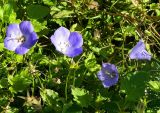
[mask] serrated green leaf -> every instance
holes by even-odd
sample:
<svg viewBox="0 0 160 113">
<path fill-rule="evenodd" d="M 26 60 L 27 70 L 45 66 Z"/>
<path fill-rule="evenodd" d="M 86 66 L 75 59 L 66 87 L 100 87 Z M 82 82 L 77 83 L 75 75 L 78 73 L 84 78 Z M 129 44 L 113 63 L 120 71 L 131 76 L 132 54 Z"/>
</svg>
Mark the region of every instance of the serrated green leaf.
<svg viewBox="0 0 160 113">
<path fill-rule="evenodd" d="M 153 90 L 159 92 L 160 90 L 160 82 L 158 81 L 149 81 L 149 87 Z"/>
<path fill-rule="evenodd" d="M 125 90 L 125 91 L 127 95 L 127 99 L 130 101 L 135 101 L 140 98 L 144 95 L 145 87 L 146 89 L 146 84 L 149 78 L 149 74 L 146 72 L 137 72 L 135 73 L 130 73 L 127 75 L 126 76 L 122 81 L 121 84 L 121 90 Z"/>
<path fill-rule="evenodd" d="M 89 54 L 87 58 L 85 60 L 85 67 L 89 70 L 93 72 L 99 70 L 100 70 L 100 65 L 97 64 L 95 55 L 92 53 L 90 54 Z"/>
<path fill-rule="evenodd" d="M 32 79 L 28 74 L 27 72 L 26 74 L 26 70 L 24 70 L 19 74 L 18 74 L 15 76 L 14 77 L 12 76 L 8 78 L 8 82 L 9 82 L 11 86 L 9 88 L 10 91 L 14 93 L 21 92 L 27 89 L 28 86 L 32 83 Z"/>
<path fill-rule="evenodd" d="M 62 10 L 58 8 L 54 6 L 52 7 L 51 8 L 50 14 L 52 15 L 56 13 L 61 11 Z"/>
<path fill-rule="evenodd" d="M 54 105 L 56 102 L 57 97 L 58 99 L 58 93 L 52 90 L 48 89 L 41 89 L 40 94 L 43 100 L 43 101 L 49 105 Z"/>
<path fill-rule="evenodd" d="M 39 5 L 31 5 L 27 7 L 27 13 L 30 18 L 37 19 L 42 18 L 48 15 L 50 10 L 48 7 Z"/>
<path fill-rule="evenodd" d="M 35 32 L 39 32 L 44 29 L 46 28 L 47 22 L 48 21 L 40 22 L 42 23 L 38 22 L 35 18 L 34 20 L 33 18 L 32 23 L 34 27 Z"/>
<path fill-rule="evenodd" d="M 103 101 L 107 99 L 107 98 L 104 97 L 99 94 L 96 99 L 96 101 L 97 103 Z"/>
<path fill-rule="evenodd" d="M 11 12 L 12 14 L 13 8 L 12 4 L 5 4 L 3 7 L 4 11 L 3 16 L 3 20 L 6 22 L 8 22 L 10 17 Z"/>
<path fill-rule="evenodd" d="M 89 95 L 89 91 L 86 90 L 81 88 L 72 88 L 71 90 L 72 92 L 73 97 L 74 95 L 74 101 L 75 101 L 80 105 L 83 107 L 88 107 L 88 106 L 92 100 L 92 98 L 90 94 Z"/>
</svg>

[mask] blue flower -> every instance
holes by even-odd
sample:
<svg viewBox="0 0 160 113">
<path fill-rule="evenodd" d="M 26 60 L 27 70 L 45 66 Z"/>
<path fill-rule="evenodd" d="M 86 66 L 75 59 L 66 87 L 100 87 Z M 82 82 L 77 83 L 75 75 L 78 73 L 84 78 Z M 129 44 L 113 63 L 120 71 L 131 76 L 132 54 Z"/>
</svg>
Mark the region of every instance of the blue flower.
<svg viewBox="0 0 160 113">
<path fill-rule="evenodd" d="M 100 71 L 99 71 L 97 75 L 99 79 L 102 83 L 105 88 L 109 88 L 111 86 L 115 85 L 118 81 L 119 76 L 118 71 L 115 65 L 114 64 L 106 63 L 102 63 L 102 67 Z"/>
<path fill-rule="evenodd" d="M 34 31 L 34 29 L 30 21 L 23 21 L 19 24 L 10 24 L 7 29 L 6 34 L 6 38 L 4 40 L 4 45 L 8 50 L 15 51 L 15 53 L 23 55 L 21 54 L 23 54 L 27 53 L 32 46 L 35 45 L 35 44 L 37 41 L 38 40 L 37 35 Z"/>
<path fill-rule="evenodd" d="M 132 48 L 132 49 L 129 55 L 130 59 L 134 59 L 143 60 L 143 59 L 147 60 L 151 60 L 151 56 L 145 49 L 145 45 L 142 39 Z"/>
<path fill-rule="evenodd" d="M 83 40 L 82 35 L 77 32 L 71 32 L 67 29 L 65 27 L 61 27 L 59 28 L 55 31 L 54 35 L 51 36 L 51 41 L 54 45 L 57 51 L 58 51 L 69 57 L 73 57 L 77 56 L 83 52 L 82 46 L 83 44 Z"/>
</svg>

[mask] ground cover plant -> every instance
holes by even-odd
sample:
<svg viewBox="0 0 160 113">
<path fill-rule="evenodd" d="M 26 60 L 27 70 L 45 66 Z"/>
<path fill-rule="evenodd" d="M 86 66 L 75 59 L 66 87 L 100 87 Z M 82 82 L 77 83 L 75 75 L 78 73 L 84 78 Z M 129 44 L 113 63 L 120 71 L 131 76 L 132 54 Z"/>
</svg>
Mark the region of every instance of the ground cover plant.
<svg viewBox="0 0 160 113">
<path fill-rule="evenodd" d="M 160 70 L 160 9 L 160 1 L 156 0 L 1 0 L 0 3 L 0 112 L 5 113 L 159 113 L 160 111 Z"/>
</svg>

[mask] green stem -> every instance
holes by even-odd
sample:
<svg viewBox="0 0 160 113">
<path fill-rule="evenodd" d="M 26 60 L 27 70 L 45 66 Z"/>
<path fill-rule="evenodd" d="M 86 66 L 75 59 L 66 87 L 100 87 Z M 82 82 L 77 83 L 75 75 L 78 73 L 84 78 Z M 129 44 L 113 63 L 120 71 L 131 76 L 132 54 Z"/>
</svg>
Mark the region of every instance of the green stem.
<svg viewBox="0 0 160 113">
<path fill-rule="evenodd" d="M 52 78 L 51 67 L 51 62 L 49 60 L 49 75 L 50 79 L 49 77 L 50 80 Z"/>
<path fill-rule="evenodd" d="M 32 76 L 33 78 L 32 84 L 33 86 L 31 90 L 32 90 L 32 97 L 34 94 L 35 83 L 34 80 L 34 76 Z"/>
<path fill-rule="evenodd" d="M 73 82 L 73 86 L 75 86 L 75 69 L 74 71 L 74 75 Z"/>
<path fill-rule="evenodd" d="M 124 44 L 126 36 L 126 34 L 122 27 L 122 23 L 120 23 L 121 30 L 123 34 L 123 40 L 122 51 L 122 55 L 123 59 L 122 60 L 123 64 L 122 68 L 124 71 L 125 65 L 124 67 L 125 63 L 125 59 L 124 50 L 124 45 L 126 44 Z"/>
<path fill-rule="evenodd" d="M 67 101 L 68 95 L 67 94 L 68 88 L 68 84 L 69 76 L 71 72 L 71 69 L 68 74 L 66 79 L 65 92 L 66 101 Z"/>
</svg>

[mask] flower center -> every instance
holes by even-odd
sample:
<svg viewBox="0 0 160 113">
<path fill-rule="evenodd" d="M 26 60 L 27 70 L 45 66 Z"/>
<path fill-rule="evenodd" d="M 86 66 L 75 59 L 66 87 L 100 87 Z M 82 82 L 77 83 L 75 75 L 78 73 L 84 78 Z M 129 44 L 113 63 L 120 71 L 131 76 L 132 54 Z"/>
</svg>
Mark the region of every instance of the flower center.
<svg viewBox="0 0 160 113">
<path fill-rule="evenodd" d="M 66 52 L 67 48 L 71 46 L 70 45 L 68 41 L 66 42 L 59 42 L 59 44 L 58 44 L 60 48 L 61 53 L 62 52 Z"/>
<path fill-rule="evenodd" d="M 12 38 L 8 40 L 15 40 L 20 43 L 23 43 L 25 41 L 25 37 L 23 36 L 19 36 L 21 37 Z"/>
<path fill-rule="evenodd" d="M 111 72 L 111 73 L 106 70 L 105 73 L 105 74 L 111 78 L 113 78 L 117 75 L 116 74 L 115 72 Z"/>
<path fill-rule="evenodd" d="M 24 36 L 20 36 L 22 37 L 16 38 L 18 42 L 24 43 L 23 42 L 25 41 L 25 37 Z"/>
</svg>

